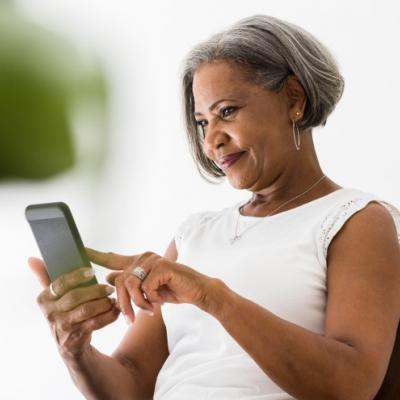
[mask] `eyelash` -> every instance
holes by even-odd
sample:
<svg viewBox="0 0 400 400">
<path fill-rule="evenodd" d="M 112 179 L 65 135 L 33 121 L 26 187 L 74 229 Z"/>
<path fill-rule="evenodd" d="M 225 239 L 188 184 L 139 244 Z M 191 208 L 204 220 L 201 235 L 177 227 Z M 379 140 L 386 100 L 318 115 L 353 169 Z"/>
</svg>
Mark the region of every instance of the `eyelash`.
<svg viewBox="0 0 400 400">
<path fill-rule="evenodd" d="M 222 119 L 227 118 L 232 115 L 232 114 L 238 110 L 238 108 L 233 106 L 229 106 L 221 109 L 219 114 Z M 207 121 L 205 120 L 197 120 L 196 123 L 197 126 L 202 129 L 203 134 L 203 138 L 205 136 L 204 132 L 204 128 L 207 126 L 202 123 L 207 123 Z M 232 110 L 227 116 L 225 115 L 224 117 L 224 112 L 228 110 Z"/>
</svg>

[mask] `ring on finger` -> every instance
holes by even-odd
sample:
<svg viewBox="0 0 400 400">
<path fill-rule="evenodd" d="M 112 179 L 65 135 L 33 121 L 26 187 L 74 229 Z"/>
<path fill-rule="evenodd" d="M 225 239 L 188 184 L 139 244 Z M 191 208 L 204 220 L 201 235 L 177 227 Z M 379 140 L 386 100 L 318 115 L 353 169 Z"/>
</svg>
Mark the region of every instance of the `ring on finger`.
<svg viewBox="0 0 400 400">
<path fill-rule="evenodd" d="M 55 291 L 53 285 L 54 282 L 51 282 L 49 286 L 49 290 L 52 295 L 55 298 L 53 299 L 58 299 L 60 297 Z"/>
<path fill-rule="evenodd" d="M 142 267 L 138 266 L 133 269 L 132 274 L 139 278 L 142 281 L 146 278 L 147 274 L 147 273 Z"/>
</svg>

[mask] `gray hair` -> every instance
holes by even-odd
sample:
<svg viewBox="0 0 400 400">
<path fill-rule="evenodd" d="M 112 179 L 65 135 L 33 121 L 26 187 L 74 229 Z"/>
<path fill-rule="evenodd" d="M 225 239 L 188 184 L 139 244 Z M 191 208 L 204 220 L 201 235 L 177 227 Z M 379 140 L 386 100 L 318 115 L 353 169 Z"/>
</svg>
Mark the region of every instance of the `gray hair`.
<svg viewBox="0 0 400 400">
<path fill-rule="evenodd" d="M 251 80 L 271 91 L 278 92 L 282 89 L 289 75 L 294 74 L 299 80 L 305 92 L 307 99 L 306 107 L 302 120 L 298 122 L 299 129 L 304 130 L 321 125 L 325 126 L 328 117 L 335 107 L 342 95 L 344 87 L 344 80 L 339 71 L 335 61 L 329 50 L 312 35 L 297 25 L 266 15 L 256 15 L 242 19 L 227 29 L 214 35 L 210 38 L 194 47 L 184 61 L 182 81 L 183 98 L 186 130 L 191 152 L 201 176 L 211 183 L 216 183 L 209 180 L 203 172 L 215 178 L 219 178 L 225 176 L 222 170 L 204 154 L 202 142 L 194 116 L 194 100 L 192 90 L 193 78 L 196 71 L 203 63 L 210 63 L 216 61 L 224 61 L 233 62 L 241 66 Z"/>
</svg>

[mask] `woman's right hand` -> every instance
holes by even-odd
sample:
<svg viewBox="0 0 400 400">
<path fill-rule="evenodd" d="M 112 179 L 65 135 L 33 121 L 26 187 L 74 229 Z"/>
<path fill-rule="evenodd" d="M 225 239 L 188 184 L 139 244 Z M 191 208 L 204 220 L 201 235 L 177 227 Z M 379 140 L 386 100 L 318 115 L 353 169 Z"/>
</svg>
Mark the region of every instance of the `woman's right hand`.
<svg viewBox="0 0 400 400">
<path fill-rule="evenodd" d="M 91 280 L 93 275 L 87 273 L 93 272 L 92 268 L 83 267 L 61 276 L 53 282 L 52 287 L 57 296 L 52 295 L 49 287 L 50 281 L 44 263 L 41 259 L 30 257 L 28 263 L 31 269 L 36 275 L 44 289 L 37 297 L 37 301 L 49 324 L 54 337 L 57 343 L 58 349 L 62 357 L 68 359 L 74 359 L 84 352 L 90 345 L 92 332 L 113 322 L 117 319 L 120 312 L 114 299 L 108 297 L 115 289 L 111 286 L 100 284 L 96 284 L 85 287 L 76 288 L 77 284 Z"/>
</svg>

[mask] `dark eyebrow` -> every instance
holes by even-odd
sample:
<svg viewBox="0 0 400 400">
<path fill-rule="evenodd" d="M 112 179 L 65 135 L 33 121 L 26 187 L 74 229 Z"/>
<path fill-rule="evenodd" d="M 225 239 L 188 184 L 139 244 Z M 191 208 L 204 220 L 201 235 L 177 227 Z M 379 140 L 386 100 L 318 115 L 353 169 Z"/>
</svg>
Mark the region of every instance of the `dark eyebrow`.
<svg viewBox="0 0 400 400">
<path fill-rule="evenodd" d="M 214 109 L 220 102 L 227 101 L 235 101 L 235 99 L 229 98 L 224 98 L 226 99 L 222 99 L 218 100 L 212 104 L 209 108 L 209 110 L 210 112 L 214 110 Z M 202 115 L 202 113 L 198 112 L 194 112 L 194 116 L 198 115 Z"/>
</svg>

